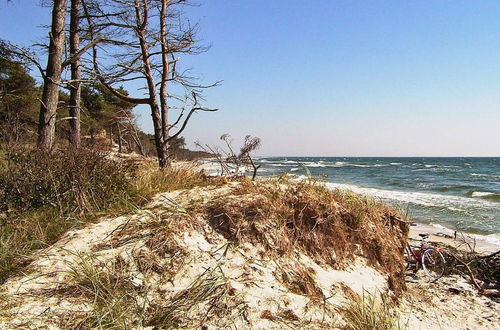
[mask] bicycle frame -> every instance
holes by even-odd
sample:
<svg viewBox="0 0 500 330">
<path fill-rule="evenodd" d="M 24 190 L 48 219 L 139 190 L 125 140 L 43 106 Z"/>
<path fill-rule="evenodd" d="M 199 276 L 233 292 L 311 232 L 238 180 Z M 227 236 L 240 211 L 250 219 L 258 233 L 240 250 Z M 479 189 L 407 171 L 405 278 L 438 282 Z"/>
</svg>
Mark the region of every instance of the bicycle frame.
<svg viewBox="0 0 500 330">
<path fill-rule="evenodd" d="M 406 247 L 409 253 L 409 254 L 416 263 L 418 268 L 422 266 L 422 256 L 424 252 L 428 249 L 433 247 L 426 245 L 426 243 L 424 239 L 422 239 L 420 245 L 418 249 L 414 249 L 408 242 Z M 441 252 L 441 249 L 437 248 L 434 248 L 436 251 Z"/>
<path fill-rule="evenodd" d="M 424 243 L 422 240 L 420 247 L 417 249 L 412 248 L 412 247 L 408 242 L 407 245 L 407 249 L 410 255 L 417 264 L 417 265 L 421 265 L 421 259 L 422 255 L 427 248 L 424 244 Z"/>
</svg>

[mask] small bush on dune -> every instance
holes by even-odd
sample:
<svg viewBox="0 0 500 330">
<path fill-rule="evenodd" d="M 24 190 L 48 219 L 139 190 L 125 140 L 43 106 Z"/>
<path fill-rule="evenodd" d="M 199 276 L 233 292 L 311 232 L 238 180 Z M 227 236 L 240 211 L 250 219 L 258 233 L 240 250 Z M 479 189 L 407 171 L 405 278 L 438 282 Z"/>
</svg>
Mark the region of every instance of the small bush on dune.
<svg viewBox="0 0 500 330">
<path fill-rule="evenodd" d="M 13 152 L 7 155 L 7 166 L 0 171 L 0 211 L 15 214 L 48 206 L 57 208 L 64 214 L 79 214 L 90 211 L 96 211 L 105 209 L 114 203 L 131 189 L 130 178 L 133 174 L 134 168 L 124 162 L 118 162 L 107 158 L 105 153 L 88 149 L 78 149 L 56 150 L 49 154 L 41 152 L 35 149 L 26 149 Z"/>
<path fill-rule="evenodd" d="M 148 198 L 153 196 L 158 193 L 171 191 L 181 189 L 190 189 L 197 186 L 218 185 L 222 184 L 224 182 L 223 178 L 209 178 L 197 169 L 195 165 L 189 163 L 183 164 L 175 164 L 170 168 L 162 170 L 159 169 L 156 164 L 150 164 L 142 165 L 136 173 L 135 182 L 135 187 L 140 195 Z"/>
<path fill-rule="evenodd" d="M 342 268 L 348 265 L 356 255 L 364 255 L 371 265 L 387 274 L 389 287 L 398 295 L 405 288 L 403 251 L 405 246 L 408 229 L 407 223 L 401 221 L 395 211 L 370 199 L 349 192 L 331 191 L 321 186 L 307 183 L 281 185 L 276 183 L 272 184 L 244 184 L 239 189 L 240 194 L 249 196 L 249 198 L 217 202 L 205 209 L 212 226 L 228 239 L 239 242 L 248 241 L 265 245 L 271 253 L 282 255 L 291 255 L 296 249 L 300 249 L 317 260 L 327 263 L 336 268 Z"/>
</svg>

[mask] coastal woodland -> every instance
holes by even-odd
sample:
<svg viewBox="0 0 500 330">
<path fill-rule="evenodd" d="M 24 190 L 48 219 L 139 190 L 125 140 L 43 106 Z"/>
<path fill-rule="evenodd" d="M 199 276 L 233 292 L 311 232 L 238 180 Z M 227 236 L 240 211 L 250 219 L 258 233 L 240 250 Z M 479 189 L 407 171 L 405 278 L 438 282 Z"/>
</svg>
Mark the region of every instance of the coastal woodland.
<svg viewBox="0 0 500 330">
<path fill-rule="evenodd" d="M 197 141 L 198 151 L 188 150 L 184 136 L 197 113 L 218 111 L 206 106 L 207 89 L 216 88 L 221 81 L 205 82 L 185 64 L 184 59 L 209 51 L 209 47 L 198 40 L 200 26 L 186 15 L 188 7 L 196 4 L 186 0 L 54 0 L 41 2 L 50 9 L 44 38 L 33 45 L 23 45 L 14 40 L 0 40 L 0 296 L 0 328 L 107 329 L 214 329 L 218 328 L 299 329 L 418 329 L 455 328 L 494 329 L 498 323 L 498 253 L 478 255 L 470 243 L 457 247 L 440 246 L 448 251 L 445 271 L 432 279 L 423 272 L 411 271 L 404 255 L 411 237 L 411 218 L 380 201 L 348 191 L 327 189 L 317 177 L 298 180 L 285 174 L 266 178 L 257 178 L 261 165 L 251 154 L 260 147 L 261 139 L 247 135 L 239 149 L 228 134 L 221 135 L 222 148 Z M 141 131 L 136 114 L 151 120 L 152 133 Z M 217 175 L 209 175 L 204 165 L 221 168 Z"/>
</svg>

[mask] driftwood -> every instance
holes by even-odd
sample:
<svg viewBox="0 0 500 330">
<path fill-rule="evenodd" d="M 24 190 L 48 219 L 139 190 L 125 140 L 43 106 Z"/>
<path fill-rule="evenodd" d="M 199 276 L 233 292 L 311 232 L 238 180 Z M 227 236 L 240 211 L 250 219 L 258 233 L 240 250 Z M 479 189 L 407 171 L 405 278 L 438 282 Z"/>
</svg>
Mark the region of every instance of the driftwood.
<svg viewBox="0 0 500 330">
<path fill-rule="evenodd" d="M 500 272 L 499 268 L 500 260 L 500 250 L 487 255 L 479 255 L 475 252 L 466 253 L 461 256 L 457 255 L 458 250 L 454 253 L 448 250 L 447 253 L 456 263 L 456 264 L 464 267 L 469 278 L 470 283 L 473 285 L 479 294 L 490 297 L 500 297 Z M 493 289 L 487 287 L 492 284 Z"/>
<path fill-rule="evenodd" d="M 478 283 L 468 263 L 466 263 L 461 259 L 459 258 L 454 254 L 450 252 L 448 252 L 449 255 L 460 264 L 464 266 L 467 270 L 469 274 L 470 277 L 470 281 L 478 291 L 480 293 L 482 293 L 484 291 Z"/>
</svg>

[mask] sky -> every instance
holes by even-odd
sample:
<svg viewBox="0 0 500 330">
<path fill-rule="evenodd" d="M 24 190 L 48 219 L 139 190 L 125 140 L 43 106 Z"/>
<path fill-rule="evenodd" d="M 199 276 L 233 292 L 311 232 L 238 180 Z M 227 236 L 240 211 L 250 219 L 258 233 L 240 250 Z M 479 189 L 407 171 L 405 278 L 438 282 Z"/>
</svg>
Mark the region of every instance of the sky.
<svg viewBox="0 0 500 330">
<path fill-rule="evenodd" d="M 231 134 L 237 147 L 246 134 L 262 138 L 262 146 L 258 154 L 268 156 L 500 156 L 500 1 L 428 0 L 424 1 L 258 0 L 198 0 L 199 6 L 186 10 L 187 17 L 200 24 L 200 40 L 212 46 L 208 52 L 192 57 L 180 58 L 184 67 L 188 67 L 206 83 L 222 80 L 221 86 L 205 91 L 206 106 L 220 109 L 215 113 L 200 113 L 194 116 L 184 135 L 191 149 L 195 140 L 211 144 L 220 144 L 219 136 L 225 133 Z M 37 5 L 39 1 L 13 0 L 11 4 L 0 2 L 0 37 L 25 45 L 38 41 L 47 33 L 40 25 L 49 23 L 49 11 Z M 148 108 L 136 108 L 140 126 L 150 132 L 152 125 Z"/>
</svg>

